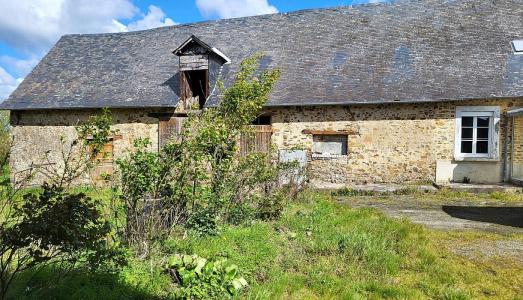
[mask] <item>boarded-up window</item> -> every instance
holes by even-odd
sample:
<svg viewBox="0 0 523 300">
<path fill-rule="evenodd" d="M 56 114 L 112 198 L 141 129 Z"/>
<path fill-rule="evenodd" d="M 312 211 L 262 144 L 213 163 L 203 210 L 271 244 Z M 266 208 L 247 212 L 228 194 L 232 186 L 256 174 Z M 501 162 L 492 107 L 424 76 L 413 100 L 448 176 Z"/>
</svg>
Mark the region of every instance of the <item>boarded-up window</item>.
<svg viewBox="0 0 523 300">
<path fill-rule="evenodd" d="M 159 146 L 160 148 L 166 145 L 170 141 L 178 137 L 182 131 L 184 122 L 187 120 L 187 117 L 172 117 L 168 118 L 160 119 L 159 124 Z"/>
<path fill-rule="evenodd" d="M 252 131 L 246 132 L 241 135 L 239 144 L 240 146 L 240 152 L 242 156 L 244 156 L 252 152 L 269 153 L 271 148 L 272 126 L 270 125 L 252 125 L 251 127 Z"/>
<path fill-rule="evenodd" d="M 334 157 L 347 155 L 348 151 L 348 135 L 335 135 L 319 134 L 317 135 L 313 135 L 313 147 L 312 151 L 314 156 L 319 157 Z"/>
</svg>

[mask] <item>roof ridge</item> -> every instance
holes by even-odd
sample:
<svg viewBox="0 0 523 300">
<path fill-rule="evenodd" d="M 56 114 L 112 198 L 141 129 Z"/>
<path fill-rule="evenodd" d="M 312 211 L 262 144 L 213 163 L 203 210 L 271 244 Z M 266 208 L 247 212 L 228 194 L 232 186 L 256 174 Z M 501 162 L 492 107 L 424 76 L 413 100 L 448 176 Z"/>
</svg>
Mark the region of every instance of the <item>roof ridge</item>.
<svg viewBox="0 0 523 300">
<path fill-rule="evenodd" d="M 397 0 L 389 3 L 306 10 L 296 12 L 203 22 L 135 32 L 101 34 L 107 37 L 67 37 L 57 43 L 0 107 L 13 109 L 87 107 L 153 107 L 174 105 L 180 97 L 179 60 L 170 52 L 193 34 L 210 45 L 215 46 L 231 60 L 231 64 L 223 67 L 213 62 L 210 67 L 210 82 L 221 80 L 226 87 L 231 84 L 242 60 L 259 51 L 266 53 L 260 62 L 261 68 L 278 67 L 282 72 L 282 77 L 270 99 L 270 105 L 345 105 L 357 103 L 419 102 L 505 97 L 523 97 L 522 55 L 515 55 L 510 42 L 522 34 L 523 20 L 519 17 L 523 11 L 520 0 Z"/>
<path fill-rule="evenodd" d="M 118 32 L 92 33 L 71 33 L 62 35 L 62 37 L 90 37 L 99 36 L 122 35 L 140 34 L 146 32 L 157 31 L 161 31 L 170 29 L 190 27 L 200 25 L 219 23 L 225 23 L 236 22 L 246 20 L 265 19 L 270 17 L 285 16 L 294 16 L 302 14 L 333 11 L 339 11 L 343 9 L 350 9 L 374 7 L 397 4 L 398 3 L 421 2 L 425 0 L 378 0 L 379 2 L 360 3 L 349 5 L 341 5 L 329 7 L 313 8 L 302 9 L 293 11 L 256 15 L 251 16 L 237 17 L 218 19 L 204 20 L 193 22 L 177 24 L 168 26 L 164 26 L 134 31 Z"/>
</svg>

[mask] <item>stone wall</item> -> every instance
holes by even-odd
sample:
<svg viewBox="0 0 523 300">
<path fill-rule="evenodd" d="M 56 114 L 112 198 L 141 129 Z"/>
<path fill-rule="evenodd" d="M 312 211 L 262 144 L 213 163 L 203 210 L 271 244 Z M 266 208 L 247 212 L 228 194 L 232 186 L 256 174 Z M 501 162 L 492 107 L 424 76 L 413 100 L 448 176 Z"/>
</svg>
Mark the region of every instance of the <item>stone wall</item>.
<svg viewBox="0 0 523 300">
<path fill-rule="evenodd" d="M 505 136 L 504 125 L 507 119 L 502 115 L 508 110 L 523 106 L 523 99 L 517 100 L 485 100 L 408 104 L 400 103 L 394 104 L 306 107 L 286 107 L 270 109 L 273 131 L 272 141 L 278 149 L 302 149 L 311 151 L 313 136 L 302 131 L 319 130 L 348 131 L 348 155 L 330 159 L 317 159 L 309 158 L 309 167 L 313 183 L 319 186 L 379 182 L 385 183 L 398 182 L 434 181 L 437 173 L 447 173 L 449 180 L 459 181 L 466 175 L 475 182 L 500 182 L 503 177 L 503 148 Z M 96 114 L 95 110 L 55 111 L 27 111 L 12 113 L 14 144 L 10 161 L 13 174 L 27 169 L 31 163 L 45 163 L 45 154 L 48 150 L 55 162 L 59 161 L 60 147 L 60 136 L 64 136 L 67 140 L 72 140 L 75 135 L 74 125 L 85 120 L 90 116 Z M 502 113 L 500 128 L 499 159 L 487 162 L 457 162 L 453 160 L 454 152 L 455 116 L 456 106 L 500 106 Z M 137 137 L 148 137 L 152 142 L 151 149 L 158 150 L 158 119 L 149 116 L 150 110 L 113 110 L 115 126 L 122 138 L 114 141 L 114 159 L 123 156 Z M 43 182 L 45 178 L 40 176 L 35 179 L 34 184 Z M 90 178 L 84 178 L 83 182 L 87 183 Z M 519 146 L 515 150 L 523 153 Z"/>
<path fill-rule="evenodd" d="M 66 144 L 76 138 L 75 126 L 100 112 L 96 110 L 50 110 L 48 111 L 27 111 L 13 112 L 11 122 L 12 126 L 13 144 L 10 160 L 11 171 L 14 176 L 28 169 L 32 164 L 39 165 L 51 163 L 57 165 L 62 165 L 63 159 L 61 159 L 62 147 L 60 137 L 63 137 Z M 128 110 L 113 110 L 112 115 L 115 123 L 113 127 L 121 137 L 113 141 L 113 155 L 115 159 L 123 156 L 132 146 L 135 139 L 139 137 L 148 138 L 152 141 L 151 149 L 158 149 L 158 119 L 147 115 L 152 111 L 142 110 Z M 30 184 L 40 184 L 46 180 L 46 176 L 39 172 Z M 91 176 L 86 176 L 77 183 L 86 184 L 91 183 Z M 45 157 L 48 152 L 49 160 Z"/>
<path fill-rule="evenodd" d="M 514 179 L 523 180 L 523 116 L 515 116 L 513 120 L 513 129 L 514 127 L 513 135 L 512 152 L 513 150 L 512 161 L 512 176 Z"/>
<path fill-rule="evenodd" d="M 294 149 L 299 148 L 308 150 L 312 148 L 312 135 L 303 133 L 304 130 L 328 130 L 349 132 L 347 156 L 331 159 L 311 159 L 309 165 L 312 181 L 320 185 L 340 185 L 354 183 L 424 181 L 435 181 L 437 161 L 453 163 L 455 127 L 455 116 L 456 106 L 500 106 L 502 113 L 515 107 L 519 107 L 523 104 L 521 100 L 486 100 L 431 103 L 336 106 L 312 107 L 293 107 L 268 110 L 272 117 L 274 134 L 273 141 L 279 149 Z M 470 177 L 475 182 L 502 181 L 501 171 L 494 173 L 490 170 L 500 170 L 504 155 L 500 149 L 501 156 L 498 160 L 487 162 L 462 162 L 451 180 L 460 180 L 463 173 L 480 174 L 483 169 L 491 172 L 488 178 Z M 499 147 L 503 148 L 504 132 L 501 129 Z M 500 128 L 503 128 L 505 120 L 502 116 Z"/>
</svg>

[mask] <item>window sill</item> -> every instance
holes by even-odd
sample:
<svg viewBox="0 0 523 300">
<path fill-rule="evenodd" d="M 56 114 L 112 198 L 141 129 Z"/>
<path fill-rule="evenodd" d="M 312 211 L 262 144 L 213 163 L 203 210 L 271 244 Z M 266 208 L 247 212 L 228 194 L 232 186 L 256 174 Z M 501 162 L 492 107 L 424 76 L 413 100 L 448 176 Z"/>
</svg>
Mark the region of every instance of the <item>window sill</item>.
<svg viewBox="0 0 523 300">
<path fill-rule="evenodd" d="M 337 155 L 319 154 L 312 154 L 312 159 L 315 160 L 332 160 L 337 159 L 346 158 L 349 156 L 347 155 Z"/>
<path fill-rule="evenodd" d="M 499 162 L 501 158 L 497 157 L 491 158 L 487 157 L 456 157 L 453 159 L 457 162 Z"/>
</svg>

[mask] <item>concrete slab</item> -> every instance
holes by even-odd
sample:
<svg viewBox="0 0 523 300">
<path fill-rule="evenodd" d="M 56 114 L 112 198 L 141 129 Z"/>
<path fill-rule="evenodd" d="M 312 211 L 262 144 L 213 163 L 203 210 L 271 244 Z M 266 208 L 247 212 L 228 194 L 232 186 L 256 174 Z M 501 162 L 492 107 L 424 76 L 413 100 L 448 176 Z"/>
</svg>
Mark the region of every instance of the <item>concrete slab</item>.
<svg viewBox="0 0 523 300">
<path fill-rule="evenodd" d="M 509 184 L 475 184 L 453 183 L 448 183 L 446 184 L 435 184 L 439 189 L 446 188 L 453 190 L 468 192 L 475 193 L 482 193 L 503 192 L 510 192 L 512 193 L 523 192 L 523 187 L 515 185 Z"/>
<path fill-rule="evenodd" d="M 338 190 L 346 188 L 351 189 L 357 191 L 374 192 L 379 193 L 391 193 L 408 188 L 412 188 L 421 191 L 437 191 L 437 188 L 432 185 L 414 185 L 392 184 L 356 184 L 330 184 L 326 183 L 319 185 L 317 183 L 313 185 L 316 188 L 326 190 Z"/>
<path fill-rule="evenodd" d="M 505 206 L 498 203 L 498 207 L 486 206 L 478 206 L 478 203 L 474 203 L 463 201 L 446 204 L 428 203 L 424 204 L 422 200 L 400 195 L 394 197 L 394 200 L 384 200 L 377 197 L 339 197 L 337 200 L 354 208 L 374 208 L 384 213 L 385 215 L 396 218 L 406 218 L 414 223 L 421 224 L 433 229 L 442 230 L 476 230 L 504 234 L 523 234 L 523 208 L 522 204 L 507 203 Z"/>
</svg>

